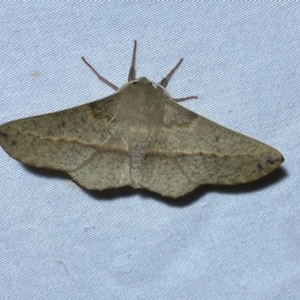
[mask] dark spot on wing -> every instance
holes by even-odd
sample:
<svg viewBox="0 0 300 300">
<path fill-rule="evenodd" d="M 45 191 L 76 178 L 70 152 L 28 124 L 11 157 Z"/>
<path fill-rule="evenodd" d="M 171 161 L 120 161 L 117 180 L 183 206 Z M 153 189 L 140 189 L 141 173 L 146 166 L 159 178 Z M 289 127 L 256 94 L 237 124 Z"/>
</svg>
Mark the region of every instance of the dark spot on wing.
<svg viewBox="0 0 300 300">
<path fill-rule="evenodd" d="M 268 159 L 267 157 L 267 162 L 270 164 L 274 164 L 275 162 L 275 160 L 269 157 Z"/>
<path fill-rule="evenodd" d="M 87 121 L 87 116 L 82 116 L 81 119 L 82 123 L 86 123 Z"/>
<path fill-rule="evenodd" d="M 8 139 L 9 138 L 9 134 L 1 132 L 0 133 L 1 137 L 5 138 L 3 139 Z"/>
<path fill-rule="evenodd" d="M 102 101 L 100 100 L 87 104 L 90 110 L 92 117 L 96 119 L 106 119 L 107 111 L 113 111 L 112 106 L 114 103 L 115 99 L 111 97 L 112 98 L 106 99 L 105 99 Z M 108 118 L 111 119 L 112 115 Z"/>
<path fill-rule="evenodd" d="M 214 140 L 215 142 L 219 142 L 220 138 L 220 136 L 214 136 Z"/>
<path fill-rule="evenodd" d="M 272 164 L 270 165 L 277 163 L 282 163 L 284 161 L 284 157 L 282 156 L 281 155 L 280 159 L 274 159 L 270 157 L 268 157 L 266 161 L 268 162 L 266 163 Z"/>
<path fill-rule="evenodd" d="M 98 107 L 97 102 L 92 102 L 88 104 L 89 108 L 92 109 L 96 109 Z"/>
<path fill-rule="evenodd" d="M 261 164 L 257 164 L 258 167 L 261 171 L 263 168 Z"/>
<path fill-rule="evenodd" d="M 17 143 L 17 141 L 13 140 L 11 142 L 12 147 L 13 145 L 14 147 Z"/>
</svg>

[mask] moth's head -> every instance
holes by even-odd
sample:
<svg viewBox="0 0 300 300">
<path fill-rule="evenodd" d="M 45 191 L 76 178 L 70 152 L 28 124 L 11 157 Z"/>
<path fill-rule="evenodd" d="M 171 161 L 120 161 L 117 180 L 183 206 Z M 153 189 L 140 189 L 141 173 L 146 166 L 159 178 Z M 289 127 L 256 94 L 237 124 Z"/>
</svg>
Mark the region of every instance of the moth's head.
<svg viewBox="0 0 300 300">
<path fill-rule="evenodd" d="M 165 88 L 160 84 L 152 81 L 145 77 L 141 77 L 137 79 L 135 79 L 121 86 L 118 91 L 120 93 L 129 94 L 127 95 L 135 96 L 134 95 L 138 97 L 141 96 L 152 99 L 152 101 L 156 99 L 159 100 L 163 100 L 165 97 L 172 98 L 171 96 Z"/>
</svg>

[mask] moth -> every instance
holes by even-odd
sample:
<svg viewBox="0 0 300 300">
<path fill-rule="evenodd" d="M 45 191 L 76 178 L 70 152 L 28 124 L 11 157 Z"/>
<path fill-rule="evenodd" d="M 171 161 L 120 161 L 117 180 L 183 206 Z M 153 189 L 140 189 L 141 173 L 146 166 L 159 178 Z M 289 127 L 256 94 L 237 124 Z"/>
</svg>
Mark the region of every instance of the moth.
<svg viewBox="0 0 300 300">
<path fill-rule="evenodd" d="M 8 154 L 24 164 L 36 167 L 53 169 L 67 172 L 76 183 L 87 189 L 101 190 L 111 188 L 116 188 L 128 185 L 134 188 L 144 188 L 169 197 L 179 197 L 204 184 L 227 185 L 241 184 L 259 179 L 276 169 L 284 160 L 282 154 L 273 148 L 261 142 L 228 129 L 205 118 L 179 105 L 166 90 L 167 83 L 181 63 L 182 59 L 160 83 L 154 83 L 145 77 L 135 78 L 136 41 L 134 41 L 132 60 L 127 83 L 118 88 L 96 72 L 94 68 L 83 58 L 86 63 L 97 75 L 99 79 L 114 89 L 115 93 L 99 100 L 63 111 L 12 121 L 0 126 L 0 145 Z"/>
</svg>

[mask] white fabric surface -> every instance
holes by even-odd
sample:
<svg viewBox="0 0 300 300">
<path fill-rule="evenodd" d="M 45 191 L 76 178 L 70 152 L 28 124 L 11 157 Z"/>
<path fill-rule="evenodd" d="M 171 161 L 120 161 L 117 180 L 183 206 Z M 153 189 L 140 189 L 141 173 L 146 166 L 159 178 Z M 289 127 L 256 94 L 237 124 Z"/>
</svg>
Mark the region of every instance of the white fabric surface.
<svg viewBox="0 0 300 300">
<path fill-rule="evenodd" d="M 92 101 L 112 93 L 111 89 L 100 82 L 79 58 L 84 55 L 101 74 L 118 86 L 126 82 L 134 39 L 138 40 L 137 74 L 158 82 L 182 56 L 186 60 L 170 82 L 168 90 L 175 97 L 198 95 L 199 99 L 182 103 L 186 107 L 225 126 L 270 144 L 282 152 L 286 160 L 280 169 L 263 179 L 254 183 L 235 187 L 201 187 L 182 200 L 166 201 L 150 192 L 128 188 L 107 192 L 94 193 L 83 190 L 65 176 L 58 173 L 28 168 L 11 158 L 0 147 L 0 299 L 270 299 L 300 299 L 300 211 L 299 207 L 300 81 L 300 2 L 276 1 L 137 2 L 105 2 L 89 1 L 78 3 L 58 1 L 46 2 L 0 2 L 1 79 L 0 84 L 0 124 L 19 118 L 57 111 Z"/>
</svg>

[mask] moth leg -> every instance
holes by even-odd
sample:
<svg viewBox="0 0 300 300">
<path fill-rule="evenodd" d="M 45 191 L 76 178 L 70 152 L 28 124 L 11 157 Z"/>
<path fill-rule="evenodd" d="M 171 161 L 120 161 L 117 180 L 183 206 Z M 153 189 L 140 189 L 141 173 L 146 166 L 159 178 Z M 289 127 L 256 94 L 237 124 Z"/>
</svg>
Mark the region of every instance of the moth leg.
<svg viewBox="0 0 300 300">
<path fill-rule="evenodd" d="M 105 84 L 106 84 L 114 90 L 117 91 L 119 88 L 109 81 L 102 76 L 96 71 L 92 65 L 88 63 L 84 57 L 81 57 L 81 58 L 85 64 L 89 67 L 98 78 L 101 81 Z"/>
<path fill-rule="evenodd" d="M 181 64 L 183 60 L 183 59 L 182 57 L 172 70 L 161 80 L 159 84 L 166 88 L 170 79 L 175 72 L 179 67 Z"/>
<path fill-rule="evenodd" d="M 192 99 L 198 99 L 198 96 L 186 96 L 188 97 L 178 98 L 171 98 L 176 102 L 181 102 Z"/>
<path fill-rule="evenodd" d="M 137 42 L 138 41 L 134 40 L 134 45 L 132 57 L 131 64 L 128 75 L 128 82 L 129 82 L 136 79 L 136 72 L 135 68 L 136 56 Z"/>
<path fill-rule="evenodd" d="M 181 58 L 175 66 L 160 82 L 159 84 L 166 88 L 172 76 L 179 67 L 183 61 L 183 58 Z M 196 96 L 187 96 L 189 97 L 177 98 L 172 98 L 174 101 L 179 102 L 180 102 L 192 99 L 198 99 L 198 97 Z"/>
</svg>

